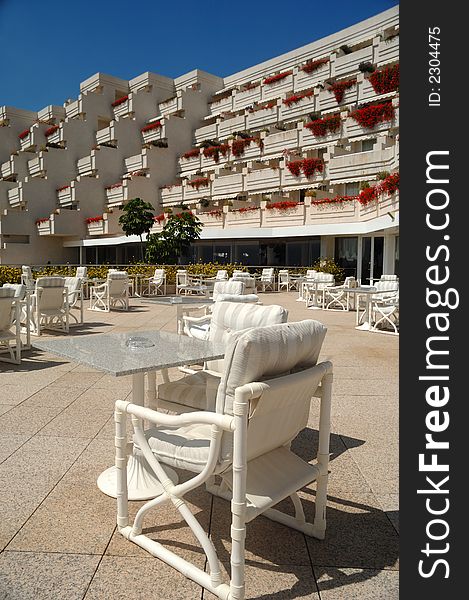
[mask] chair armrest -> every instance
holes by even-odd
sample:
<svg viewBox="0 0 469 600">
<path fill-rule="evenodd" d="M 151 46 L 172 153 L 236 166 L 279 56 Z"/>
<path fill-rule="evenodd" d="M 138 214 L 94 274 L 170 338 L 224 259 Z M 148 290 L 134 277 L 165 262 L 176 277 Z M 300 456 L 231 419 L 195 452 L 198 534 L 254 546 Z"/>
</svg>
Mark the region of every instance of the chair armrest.
<svg viewBox="0 0 469 600">
<path fill-rule="evenodd" d="M 211 315 L 204 315 L 199 317 L 183 316 L 183 320 L 184 324 L 188 324 L 188 325 L 192 324 L 199 325 L 206 324 L 204 323 L 210 324 L 211 319 Z"/>
</svg>

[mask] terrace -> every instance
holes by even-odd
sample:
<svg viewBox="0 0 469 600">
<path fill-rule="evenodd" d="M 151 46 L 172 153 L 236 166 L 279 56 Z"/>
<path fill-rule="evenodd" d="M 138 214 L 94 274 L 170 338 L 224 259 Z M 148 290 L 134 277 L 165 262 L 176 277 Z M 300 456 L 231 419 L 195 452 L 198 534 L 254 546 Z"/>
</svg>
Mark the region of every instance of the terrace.
<svg viewBox="0 0 469 600">
<path fill-rule="evenodd" d="M 0 458 L 2 517 L 0 528 L 2 585 L 16 598 L 66 598 L 70 600 L 163 598 L 167 600 L 212 598 L 211 594 L 116 533 L 116 501 L 99 491 L 95 478 L 115 460 L 113 410 L 115 399 L 131 399 L 131 376 L 116 378 L 37 350 L 25 352 L 21 366 L 0 364 L 0 425 L 2 429 Z M 331 450 L 326 539 L 320 541 L 261 517 L 248 524 L 246 543 L 246 598 L 305 598 L 335 600 L 358 597 L 362 600 L 393 599 L 398 597 L 398 466 L 398 337 L 357 332 L 353 313 L 326 311 L 310 313 L 303 303 L 296 303 L 296 292 L 262 293 L 263 304 L 280 304 L 289 310 L 289 322 L 315 317 L 329 327 L 320 357 L 334 363 Z M 175 307 L 146 304 L 134 299 L 129 313 L 93 313 L 85 310 L 85 323 L 70 333 L 79 336 L 133 330 L 176 331 Z M 200 489 L 187 495 L 189 506 L 210 534 L 226 570 L 230 546 L 229 503 Z M 157 525 L 146 533 L 160 540 L 176 552 L 203 568 L 205 555 L 173 506 L 154 513 Z M 307 461 L 316 455 L 318 412 L 314 404 L 305 430 L 293 441 L 292 449 Z M 309 485 L 302 490 L 307 518 L 314 509 L 315 485 Z M 133 511 L 142 503 L 131 502 Z M 175 369 L 172 378 L 183 374 Z"/>
</svg>

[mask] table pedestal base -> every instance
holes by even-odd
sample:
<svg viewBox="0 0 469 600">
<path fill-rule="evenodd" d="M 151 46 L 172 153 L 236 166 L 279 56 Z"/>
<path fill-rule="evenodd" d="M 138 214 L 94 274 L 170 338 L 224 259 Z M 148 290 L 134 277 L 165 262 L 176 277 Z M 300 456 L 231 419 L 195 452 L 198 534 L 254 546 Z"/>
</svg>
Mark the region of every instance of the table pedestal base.
<svg viewBox="0 0 469 600">
<path fill-rule="evenodd" d="M 148 500 L 159 496 L 163 491 L 163 487 L 151 469 L 143 456 L 139 455 L 130 455 L 128 459 L 127 470 L 128 499 L 133 501 L 140 500 Z M 117 470 L 114 465 L 101 473 L 97 480 L 98 488 L 107 495 L 116 498 L 117 496 Z M 176 472 L 168 467 L 164 466 L 165 472 L 175 485 L 178 481 L 178 476 Z"/>
</svg>

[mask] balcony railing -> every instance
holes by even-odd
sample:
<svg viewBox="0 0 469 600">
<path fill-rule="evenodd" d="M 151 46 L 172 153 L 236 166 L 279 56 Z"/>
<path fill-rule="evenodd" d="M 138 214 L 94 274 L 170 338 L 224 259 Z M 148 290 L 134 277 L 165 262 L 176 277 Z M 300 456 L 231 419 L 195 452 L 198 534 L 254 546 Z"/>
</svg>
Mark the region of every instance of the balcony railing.
<svg viewBox="0 0 469 600">
<path fill-rule="evenodd" d="M 342 101 L 338 103 L 333 92 L 328 90 L 323 90 L 319 93 L 317 106 L 322 111 L 331 111 L 345 105 L 355 103 L 358 101 L 358 85 L 354 85 L 354 86 L 346 90 L 345 90 Z"/>
<path fill-rule="evenodd" d="M 378 52 L 378 66 L 384 65 L 384 64 L 397 61 L 399 60 L 399 36 L 395 36 L 389 40 L 384 40 L 379 43 Z"/>
<path fill-rule="evenodd" d="M 182 110 L 183 108 L 182 95 L 179 94 L 165 101 L 158 104 L 158 109 L 159 113 L 163 116 L 168 116 L 172 114 L 176 113 Z"/>
<path fill-rule="evenodd" d="M 233 110 L 233 96 L 231 95 L 218 101 L 214 101 L 209 104 L 210 110 L 210 114 L 217 115 L 223 112 L 229 112 Z"/>
<path fill-rule="evenodd" d="M 394 118 L 390 121 L 386 121 L 379 123 L 371 129 L 363 127 L 352 118 L 348 117 L 345 122 L 345 136 L 349 138 L 366 135 L 370 136 L 399 126 L 399 107 L 395 105 Z"/>
<path fill-rule="evenodd" d="M 144 143 L 150 143 L 156 141 L 161 141 L 167 137 L 167 133 L 166 128 L 167 119 L 162 119 L 148 124 L 141 130 Z"/>
<path fill-rule="evenodd" d="M 244 175 L 240 172 L 235 174 L 219 176 L 214 179 L 212 186 L 212 197 L 215 199 L 231 198 L 244 191 Z"/>
<path fill-rule="evenodd" d="M 275 191 L 280 189 L 281 182 L 280 169 L 265 168 L 253 171 L 246 175 L 246 190 L 251 193 L 261 193 L 265 191 Z"/>
<path fill-rule="evenodd" d="M 218 126 L 217 122 L 212 124 L 203 126 L 195 130 L 194 135 L 196 145 L 205 140 L 212 139 L 216 139 L 218 136 Z"/>
<path fill-rule="evenodd" d="M 75 199 L 75 188 L 73 184 L 68 186 L 63 186 L 57 190 L 57 201 L 60 207 L 67 208 L 76 204 Z"/>
<path fill-rule="evenodd" d="M 161 197 L 163 205 L 171 205 L 179 203 L 184 201 L 184 194 L 185 188 L 181 185 L 176 185 L 160 189 Z"/>
<path fill-rule="evenodd" d="M 355 153 L 349 153 L 339 156 L 332 156 L 329 162 L 328 171 L 329 169 L 329 177 L 331 181 L 343 179 L 363 178 L 367 176 L 371 177 L 382 171 L 388 171 L 392 169 L 394 165 L 395 150 L 392 146 L 391 148 Z"/>
<path fill-rule="evenodd" d="M 294 91 L 297 92 L 306 88 L 313 87 L 323 82 L 330 77 L 331 62 L 327 62 L 316 70 L 311 73 L 307 73 L 300 68 L 295 78 L 295 86 Z"/>
<path fill-rule="evenodd" d="M 262 100 L 267 100 L 280 97 L 285 93 L 294 89 L 293 80 L 293 74 L 291 74 L 276 82 L 269 84 L 262 84 Z"/>
<path fill-rule="evenodd" d="M 270 157 L 281 156 L 284 150 L 293 150 L 299 147 L 299 129 L 294 129 L 269 135 L 265 137 L 263 141 L 264 143 L 263 154 Z"/>
<path fill-rule="evenodd" d="M 25 206 L 26 203 L 23 194 L 24 192 L 21 181 L 17 187 L 8 190 L 7 193 L 9 206 L 12 208 L 17 208 Z"/>
<path fill-rule="evenodd" d="M 234 104 L 234 110 L 240 110 L 261 101 L 262 93 L 262 89 L 260 85 L 251 89 L 236 92 L 233 100 Z"/>
<path fill-rule="evenodd" d="M 317 110 L 316 103 L 316 94 L 309 97 L 305 97 L 294 103 L 288 104 L 282 102 L 280 110 L 280 120 L 285 121 L 293 121 L 305 116 L 316 111 Z"/>
<path fill-rule="evenodd" d="M 191 185 L 189 181 L 186 181 L 186 184 L 184 188 L 184 202 L 196 201 L 205 197 L 211 197 L 212 194 L 211 190 L 212 184 L 210 180 L 207 185 L 202 185 L 198 187 Z"/>
<path fill-rule="evenodd" d="M 28 162 L 28 172 L 31 177 L 44 177 L 46 174 L 45 158 L 43 153 L 41 151 L 38 156 Z"/>
<path fill-rule="evenodd" d="M 358 66 L 361 62 L 373 62 L 373 46 L 371 45 L 367 47 L 336 58 L 334 65 L 336 77 L 342 77 L 348 74 L 354 74 L 357 72 Z"/>
<path fill-rule="evenodd" d="M 82 158 L 77 161 L 77 170 L 79 175 L 82 176 L 94 177 L 97 174 L 96 157 L 95 151 L 88 156 Z"/>
<path fill-rule="evenodd" d="M 96 136 L 96 141 L 98 145 L 103 144 L 117 144 L 117 134 L 114 120 L 112 121 L 109 126 L 106 127 L 97 131 Z"/>
<path fill-rule="evenodd" d="M 200 152 L 197 156 L 190 158 L 186 159 L 181 157 L 179 160 L 179 166 L 181 175 L 187 175 L 201 170 L 201 157 Z"/>
<path fill-rule="evenodd" d="M 279 119 L 279 108 L 277 104 L 272 107 L 268 107 L 261 109 L 255 111 L 248 114 L 247 119 L 247 129 L 261 129 L 270 125 L 278 123 Z"/>
<path fill-rule="evenodd" d="M 218 132 L 218 137 L 221 139 L 225 139 L 233 133 L 237 131 L 244 131 L 246 128 L 246 115 L 242 115 L 229 119 L 223 120 L 219 123 Z"/>
</svg>

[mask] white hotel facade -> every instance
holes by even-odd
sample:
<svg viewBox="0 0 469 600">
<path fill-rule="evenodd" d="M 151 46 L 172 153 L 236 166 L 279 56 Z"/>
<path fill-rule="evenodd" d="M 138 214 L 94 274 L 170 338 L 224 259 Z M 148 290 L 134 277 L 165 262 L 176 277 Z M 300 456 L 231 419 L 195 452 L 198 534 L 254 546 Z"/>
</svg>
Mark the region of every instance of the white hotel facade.
<svg viewBox="0 0 469 600">
<path fill-rule="evenodd" d="M 125 237 L 117 223 L 123 203 L 138 196 L 154 205 L 156 218 L 153 232 L 160 231 L 167 214 L 180 211 L 181 202 L 197 213 L 204 226 L 200 239 L 192 248 L 191 260 L 214 260 L 255 265 L 311 265 L 319 256 L 333 258 L 360 278 L 398 272 L 399 191 L 382 192 L 382 179 L 399 171 L 398 88 L 387 90 L 372 83 L 371 68 L 378 74 L 399 67 L 398 6 L 362 22 L 303 47 L 224 78 L 197 70 L 173 79 L 147 72 L 129 81 L 98 73 L 81 83 L 78 99 L 66 101 L 63 106 L 47 106 L 37 113 L 5 106 L 0 107 L 0 264 L 89 263 L 102 262 L 125 263 L 135 255 L 135 240 Z M 387 114 L 371 126 L 356 117 L 355 111 L 370 108 Z M 378 191 L 374 200 L 366 204 L 354 199 L 367 184 Z M 318 132 L 316 125 L 335 124 Z"/>
</svg>

